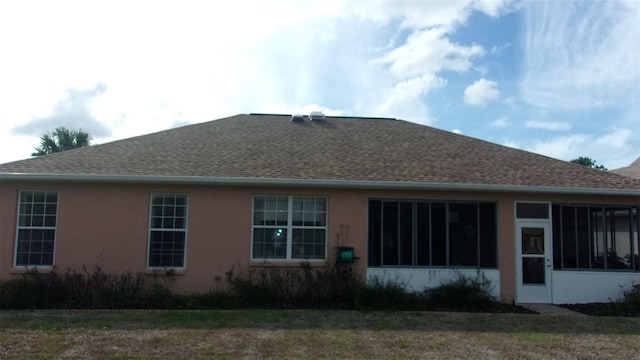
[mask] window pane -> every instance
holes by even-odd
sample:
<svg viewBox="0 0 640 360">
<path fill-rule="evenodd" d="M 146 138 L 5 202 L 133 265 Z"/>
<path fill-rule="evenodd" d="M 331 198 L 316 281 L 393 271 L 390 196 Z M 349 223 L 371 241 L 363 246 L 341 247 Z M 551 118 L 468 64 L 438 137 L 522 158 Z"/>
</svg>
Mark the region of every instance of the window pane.
<svg viewBox="0 0 640 360">
<path fill-rule="evenodd" d="M 517 218 L 545 219 L 549 218 L 548 208 L 548 204 L 542 203 L 516 203 L 516 214 Z"/>
<path fill-rule="evenodd" d="M 294 229 L 292 236 L 292 258 L 299 259 L 321 259 L 325 258 L 325 230 L 321 229 Z"/>
<path fill-rule="evenodd" d="M 175 216 L 175 209 L 173 206 L 169 205 L 168 205 L 163 208 L 163 216 L 166 217 L 171 217 Z"/>
<path fill-rule="evenodd" d="M 552 207 L 552 216 L 553 258 L 553 265 L 554 269 L 562 269 L 562 236 L 561 207 L 554 204 Z"/>
<path fill-rule="evenodd" d="M 184 267 L 185 232 L 179 231 L 152 231 L 150 235 L 150 243 L 149 266 L 152 267 Z"/>
<path fill-rule="evenodd" d="M 300 211 L 293 211 L 292 216 L 292 225 L 295 226 L 301 226 L 303 225 L 304 217 L 304 213 Z"/>
<path fill-rule="evenodd" d="M 538 257 L 533 258 L 529 257 L 522 257 L 522 264 L 523 284 L 545 284 L 544 258 Z"/>
<path fill-rule="evenodd" d="M 446 231 L 447 223 L 446 225 L 445 203 L 433 203 L 431 207 L 432 244 L 432 265 L 447 265 L 446 248 Z"/>
<path fill-rule="evenodd" d="M 286 251 L 287 231 L 283 228 L 254 228 L 253 245 L 253 254 L 254 258 L 286 258 Z"/>
<path fill-rule="evenodd" d="M 44 192 L 34 192 L 33 195 L 33 202 L 36 203 L 44 203 L 46 198 L 46 193 Z"/>
<path fill-rule="evenodd" d="M 478 266 L 478 236 L 477 213 L 477 204 L 462 204 L 454 203 L 449 205 L 449 251 L 450 257 L 449 265 L 456 266 Z"/>
<path fill-rule="evenodd" d="M 55 217 L 57 210 L 57 204 L 55 203 L 47 203 L 45 206 L 45 214 L 48 215 L 54 215 Z"/>
<path fill-rule="evenodd" d="M 521 243 L 522 254 L 535 255 L 542 255 L 545 253 L 544 234 L 544 229 L 536 227 L 523 227 L 522 230 L 521 237 L 522 245 Z"/>
<path fill-rule="evenodd" d="M 33 201 L 33 192 L 31 191 L 24 191 L 22 192 L 21 193 L 21 200 L 19 200 L 23 203 L 32 203 Z"/>
</svg>

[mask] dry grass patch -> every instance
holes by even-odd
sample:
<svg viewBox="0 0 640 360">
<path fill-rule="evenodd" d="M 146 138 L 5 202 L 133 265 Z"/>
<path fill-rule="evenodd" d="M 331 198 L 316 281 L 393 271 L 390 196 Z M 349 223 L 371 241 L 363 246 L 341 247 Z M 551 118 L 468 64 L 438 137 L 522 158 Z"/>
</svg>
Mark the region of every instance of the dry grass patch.
<svg viewBox="0 0 640 360">
<path fill-rule="evenodd" d="M 0 359 L 71 359 L 84 358 L 107 359 L 195 359 L 207 358 L 228 359 L 309 359 L 332 358 L 367 359 L 373 358 L 394 359 L 421 358 L 456 359 L 603 359 L 640 358 L 640 319 L 596 317 L 559 317 L 536 315 L 409 312 L 297 311 L 213 311 L 191 312 L 170 311 L 148 312 L 6 312 L 0 313 Z"/>
</svg>

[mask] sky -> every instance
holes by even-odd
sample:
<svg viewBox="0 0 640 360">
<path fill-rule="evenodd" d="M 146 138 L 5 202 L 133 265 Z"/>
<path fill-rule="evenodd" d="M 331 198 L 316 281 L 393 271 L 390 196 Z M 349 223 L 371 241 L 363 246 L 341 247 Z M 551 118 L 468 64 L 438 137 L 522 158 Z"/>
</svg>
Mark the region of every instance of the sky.
<svg viewBox="0 0 640 360">
<path fill-rule="evenodd" d="M 584 155 L 611 169 L 627 166 L 640 156 L 640 25 L 640 0 L 526 1 L 495 0 L 389 1 L 374 0 L 152 1 L 37 1 L 0 1 L 0 163 L 29 158 L 42 133 L 63 126 L 88 132 L 97 144 L 244 113 L 303 113 L 319 110 L 331 115 L 398 118 L 568 161 Z"/>
</svg>

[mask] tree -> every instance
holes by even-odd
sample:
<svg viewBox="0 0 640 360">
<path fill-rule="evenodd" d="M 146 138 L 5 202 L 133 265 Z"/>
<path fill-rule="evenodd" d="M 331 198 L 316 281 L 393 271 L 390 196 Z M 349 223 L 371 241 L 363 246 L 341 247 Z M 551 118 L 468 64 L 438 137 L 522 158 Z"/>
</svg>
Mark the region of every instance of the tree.
<svg viewBox="0 0 640 360">
<path fill-rule="evenodd" d="M 91 135 L 81 130 L 70 130 L 62 126 L 52 131 L 48 131 L 42 134 L 40 138 L 40 147 L 33 148 L 36 150 L 31 156 L 40 156 L 73 149 L 90 146 Z"/>
<path fill-rule="evenodd" d="M 596 164 L 596 161 L 588 157 L 577 157 L 579 158 L 570 161 L 570 162 L 575 163 L 592 168 L 600 170 L 608 170 L 605 166 Z"/>
</svg>

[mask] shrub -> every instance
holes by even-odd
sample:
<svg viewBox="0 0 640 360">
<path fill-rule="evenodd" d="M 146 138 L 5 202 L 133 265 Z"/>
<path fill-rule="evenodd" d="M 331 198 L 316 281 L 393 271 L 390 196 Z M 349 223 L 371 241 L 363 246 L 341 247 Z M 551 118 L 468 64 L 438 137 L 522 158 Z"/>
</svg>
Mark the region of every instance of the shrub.
<svg viewBox="0 0 640 360">
<path fill-rule="evenodd" d="M 39 287 L 37 283 L 32 280 L 25 277 L 21 277 L 0 282 L 0 309 L 25 309 L 40 308 L 44 307 L 45 295 L 42 287 Z"/>
<path fill-rule="evenodd" d="M 623 297 L 616 305 L 620 313 L 625 314 L 633 314 L 636 316 L 640 315 L 640 283 L 635 283 L 628 289 L 623 289 L 622 292 Z"/>
<path fill-rule="evenodd" d="M 109 309 L 132 308 L 157 309 L 189 309 L 292 308 L 379 310 L 489 310 L 497 304 L 490 293 L 490 282 L 481 276 L 472 279 L 461 276 L 456 280 L 421 293 L 408 292 L 404 284 L 397 279 L 384 281 L 375 279 L 367 284 L 360 281 L 350 267 L 312 267 L 306 262 L 299 267 L 284 268 L 266 267 L 245 271 L 236 271 L 232 268 L 226 275 L 227 285 L 204 293 L 188 294 L 176 294 L 157 280 L 149 282 L 146 274 L 107 274 L 96 268 L 92 273 L 84 269 L 80 272 L 69 270 L 61 275 L 55 272 L 44 274 L 32 273 L 0 283 L 0 309 L 65 308 L 104 308 Z M 629 303 L 640 300 L 640 286 L 636 285 L 627 295 Z"/>
<path fill-rule="evenodd" d="M 357 285 L 353 300 L 353 304 L 355 309 L 384 310 L 418 310 L 424 308 L 424 297 L 420 294 L 408 292 L 403 284 L 396 280 L 390 280 L 384 281 L 377 278 L 365 285 Z"/>
<path fill-rule="evenodd" d="M 127 308 L 134 307 L 138 298 L 145 289 L 145 279 L 143 274 L 104 274 L 99 267 L 92 272 L 88 272 L 85 268 L 81 273 L 71 269 L 62 274 L 54 272 L 43 274 L 35 272 L 30 272 L 19 278 L 9 280 L 2 283 L 0 291 L 0 307 L 16 309 L 43 308 Z"/>
<path fill-rule="evenodd" d="M 290 268 L 282 268 L 268 267 L 252 270 L 246 273 L 234 273 L 233 268 L 227 275 L 227 280 L 231 287 L 231 295 L 243 306 L 265 308 L 305 308 L 309 307 L 316 308 L 331 308 L 344 307 L 352 303 L 353 290 L 356 280 L 351 271 L 341 271 L 327 267 L 317 268 L 311 267 L 309 263 L 302 263 L 300 267 Z"/>
<path fill-rule="evenodd" d="M 457 279 L 453 281 L 425 291 L 426 299 L 431 306 L 449 309 L 474 311 L 483 310 L 487 310 L 498 303 L 491 293 L 491 282 L 483 276 L 478 275 L 476 278 L 470 278 L 460 275 Z"/>
</svg>

